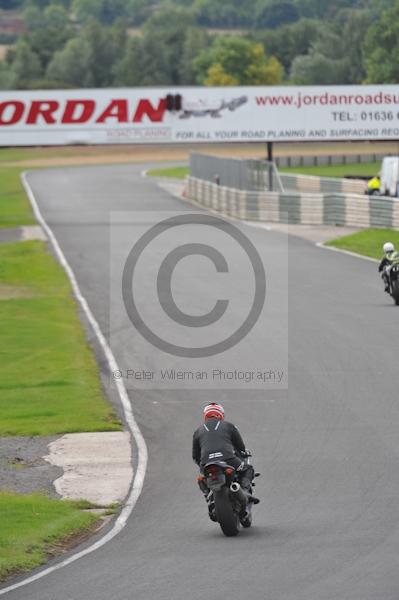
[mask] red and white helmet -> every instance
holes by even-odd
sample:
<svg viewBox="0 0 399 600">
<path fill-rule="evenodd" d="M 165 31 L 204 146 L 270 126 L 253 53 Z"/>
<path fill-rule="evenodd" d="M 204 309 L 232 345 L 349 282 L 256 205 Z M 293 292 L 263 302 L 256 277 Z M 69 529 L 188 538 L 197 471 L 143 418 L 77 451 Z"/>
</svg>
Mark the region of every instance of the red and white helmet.
<svg viewBox="0 0 399 600">
<path fill-rule="evenodd" d="M 219 404 L 215 403 L 210 403 L 205 407 L 203 411 L 204 419 L 215 418 L 222 420 L 224 419 L 224 414 L 225 412 L 223 406 Z"/>
</svg>

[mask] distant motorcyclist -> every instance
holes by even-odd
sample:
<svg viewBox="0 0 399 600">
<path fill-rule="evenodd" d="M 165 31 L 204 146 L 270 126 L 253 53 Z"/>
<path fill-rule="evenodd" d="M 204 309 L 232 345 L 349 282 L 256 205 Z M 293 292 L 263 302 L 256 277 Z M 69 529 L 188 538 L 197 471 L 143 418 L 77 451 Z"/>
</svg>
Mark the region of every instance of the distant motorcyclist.
<svg viewBox="0 0 399 600">
<path fill-rule="evenodd" d="M 375 175 L 373 178 L 368 181 L 366 194 L 371 195 L 376 195 L 380 193 L 380 186 L 381 184 L 379 175 Z"/>
<path fill-rule="evenodd" d="M 195 431 L 193 436 L 192 453 L 193 460 L 202 469 L 205 465 L 214 459 L 224 461 L 236 469 L 239 476 L 239 481 L 242 488 L 255 503 L 260 501 L 252 495 L 252 482 L 254 478 L 254 468 L 245 460 L 250 454 L 246 449 L 240 433 L 236 426 L 224 420 L 225 418 L 225 412 L 222 405 L 215 403 L 211 403 L 206 406 L 203 411 L 204 423 Z"/>
<path fill-rule="evenodd" d="M 393 243 L 389 242 L 386 242 L 383 247 L 384 255 L 379 265 L 379 270 L 382 274 L 382 279 L 384 280 L 385 288 L 385 292 L 390 293 L 391 292 L 390 285 L 390 270 L 393 264 L 399 264 L 399 252 L 396 251 Z"/>
</svg>

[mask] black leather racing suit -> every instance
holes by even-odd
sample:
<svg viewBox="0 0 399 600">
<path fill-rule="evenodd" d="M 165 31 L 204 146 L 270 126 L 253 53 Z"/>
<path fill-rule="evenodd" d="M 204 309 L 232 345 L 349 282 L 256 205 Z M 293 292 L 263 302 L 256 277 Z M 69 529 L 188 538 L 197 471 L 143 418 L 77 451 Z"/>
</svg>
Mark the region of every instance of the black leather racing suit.
<svg viewBox="0 0 399 600">
<path fill-rule="evenodd" d="M 238 429 L 233 424 L 226 421 L 215 418 L 209 418 L 194 433 L 193 439 L 192 454 L 193 459 L 201 468 L 207 463 L 216 460 L 224 461 L 236 469 L 240 474 L 239 478 L 241 485 L 246 491 L 251 492 L 251 485 L 254 474 L 254 470 L 252 466 L 244 463 L 239 457 L 240 453 L 245 451 L 245 445 Z"/>
</svg>

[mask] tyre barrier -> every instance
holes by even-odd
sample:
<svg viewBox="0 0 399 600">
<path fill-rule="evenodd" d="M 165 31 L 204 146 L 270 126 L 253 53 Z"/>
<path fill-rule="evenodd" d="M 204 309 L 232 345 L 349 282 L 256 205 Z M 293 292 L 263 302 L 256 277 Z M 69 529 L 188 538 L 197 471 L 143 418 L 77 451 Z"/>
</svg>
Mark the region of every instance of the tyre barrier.
<svg viewBox="0 0 399 600">
<path fill-rule="evenodd" d="M 219 212 L 224 215 L 246 220 L 291 224 L 316 225 L 332 225 L 365 228 L 373 227 L 378 228 L 399 228 L 399 200 L 395 198 L 362 195 L 358 194 L 322 193 L 284 193 L 260 191 L 247 191 L 230 188 L 192 177 L 188 177 L 186 189 L 188 198 L 211 210 Z"/>
</svg>

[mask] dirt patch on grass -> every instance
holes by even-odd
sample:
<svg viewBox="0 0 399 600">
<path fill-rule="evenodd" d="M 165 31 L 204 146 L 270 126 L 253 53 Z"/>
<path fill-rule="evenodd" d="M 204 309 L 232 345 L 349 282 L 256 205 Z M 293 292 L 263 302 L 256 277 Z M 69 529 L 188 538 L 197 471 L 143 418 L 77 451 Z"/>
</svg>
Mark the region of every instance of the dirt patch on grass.
<svg viewBox="0 0 399 600">
<path fill-rule="evenodd" d="M 96 533 L 106 525 L 111 520 L 112 516 L 104 515 L 99 517 L 98 520 L 94 522 L 91 526 L 82 531 L 80 531 L 70 535 L 55 543 L 49 544 L 46 548 L 46 553 L 49 559 L 66 553 L 84 542 L 90 537 Z M 89 512 L 94 513 L 94 510 Z"/>
<path fill-rule="evenodd" d="M 196 151 L 219 156 L 251 158 L 266 158 L 266 145 L 261 142 L 251 144 L 220 144 L 204 145 L 200 144 L 188 145 L 149 145 L 123 146 L 119 145 L 51 148 L 47 147 L 31 149 L 29 158 L 1 161 L 0 166 L 7 167 L 15 166 L 25 168 L 107 164 L 171 162 L 181 161 L 187 162 L 191 151 Z M 295 143 L 275 144 L 274 153 L 276 157 L 293 156 L 368 154 L 382 154 L 397 153 L 397 144 L 392 142 L 366 143 L 368 142 L 350 143 L 335 142 L 337 143 L 313 143 L 301 144 Z"/>
<path fill-rule="evenodd" d="M 55 543 L 48 544 L 45 549 L 45 552 L 48 560 L 63 555 L 86 541 L 92 536 L 94 535 L 107 524 L 108 524 L 112 517 L 107 515 L 102 516 L 90 526 L 83 530 L 67 536 Z M 27 573 L 28 569 L 17 568 L 8 570 L 5 576 L 0 578 L 0 583 L 5 583 L 11 579 Z"/>
<path fill-rule="evenodd" d="M 36 297 L 32 292 L 32 290 L 23 287 L 0 284 L 0 300 L 5 300 L 16 299 L 25 298 L 23 299 L 29 298 Z"/>
</svg>

